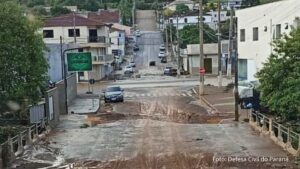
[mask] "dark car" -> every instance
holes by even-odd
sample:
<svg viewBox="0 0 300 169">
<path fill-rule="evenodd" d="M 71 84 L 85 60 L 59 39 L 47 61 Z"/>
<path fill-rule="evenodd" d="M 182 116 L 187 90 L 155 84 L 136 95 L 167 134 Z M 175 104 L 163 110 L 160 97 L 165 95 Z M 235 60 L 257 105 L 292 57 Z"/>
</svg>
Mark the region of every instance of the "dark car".
<svg viewBox="0 0 300 169">
<path fill-rule="evenodd" d="M 175 69 L 171 67 L 166 67 L 164 70 L 164 75 L 171 76 L 176 76 L 177 74 L 177 69 Z"/>
<path fill-rule="evenodd" d="M 162 57 L 161 59 L 161 63 L 167 63 L 167 58 L 166 57 Z"/>
<path fill-rule="evenodd" d="M 149 66 L 155 66 L 156 65 L 155 61 L 150 61 L 149 64 Z"/>
<path fill-rule="evenodd" d="M 139 49 L 138 45 L 135 45 L 133 49 L 135 51 L 139 51 Z"/>
<path fill-rule="evenodd" d="M 104 92 L 104 99 L 105 103 L 112 102 L 123 102 L 124 100 L 124 98 L 123 91 L 125 91 L 118 86 L 109 86 L 109 88 L 108 86 Z"/>
</svg>

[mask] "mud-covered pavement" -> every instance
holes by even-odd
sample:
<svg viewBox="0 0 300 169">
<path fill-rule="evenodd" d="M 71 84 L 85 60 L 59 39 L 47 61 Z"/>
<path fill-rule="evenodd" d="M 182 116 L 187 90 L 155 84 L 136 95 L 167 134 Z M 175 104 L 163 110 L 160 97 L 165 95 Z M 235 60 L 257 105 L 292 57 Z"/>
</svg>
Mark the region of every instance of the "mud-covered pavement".
<svg viewBox="0 0 300 169">
<path fill-rule="evenodd" d="M 289 162 L 281 161 L 276 163 L 250 159 L 253 159 L 278 157 L 288 159 L 287 153 L 272 143 L 272 141 L 252 130 L 247 123 L 241 123 L 219 124 L 222 119 L 230 118 L 230 115 L 222 116 L 211 111 L 209 107 L 200 103 L 192 96 L 163 96 L 161 97 L 144 97 L 128 99 L 123 103 L 110 103 L 102 105 L 101 109 L 97 114 L 83 115 L 71 115 L 61 116 L 61 122 L 57 129 L 53 131 L 43 143 L 47 148 L 44 154 L 39 155 L 35 160 L 40 163 L 47 161 L 48 166 L 63 166 L 63 168 L 69 165 L 75 168 L 81 167 L 107 169 L 177 169 L 204 168 L 202 167 L 223 168 L 231 167 L 244 168 L 293 168 L 291 162 L 292 158 L 288 158 Z M 177 93 L 179 89 L 162 89 L 155 89 L 161 91 L 169 90 Z M 132 93 L 141 92 L 145 93 L 146 90 L 137 90 L 127 91 Z M 243 161 L 231 161 L 238 157 Z M 53 159 L 49 163 L 49 159 Z"/>
</svg>

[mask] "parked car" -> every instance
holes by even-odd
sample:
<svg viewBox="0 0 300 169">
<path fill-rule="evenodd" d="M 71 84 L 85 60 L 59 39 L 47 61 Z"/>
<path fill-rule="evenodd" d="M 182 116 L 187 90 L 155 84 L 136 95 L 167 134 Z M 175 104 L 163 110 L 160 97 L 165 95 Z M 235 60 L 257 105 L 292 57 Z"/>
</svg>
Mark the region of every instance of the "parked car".
<svg viewBox="0 0 300 169">
<path fill-rule="evenodd" d="M 170 67 L 166 67 L 164 70 L 164 75 L 171 76 L 176 76 L 177 74 L 177 69 Z"/>
<path fill-rule="evenodd" d="M 133 73 L 134 71 L 133 67 L 129 65 L 125 67 L 124 70 L 124 74 Z"/>
<path fill-rule="evenodd" d="M 161 59 L 161 63 L 167 63 L 167 58 L 166 57 L 162 57 Z"/>
<path fill-rule="evenodd" d="M 150 61 L 149 64 L 149 66 L 155 66 L 156 65 L 155 61 Z"/>
<path fill-rule="evenodd" d="M 142 36 L 141 35 L 140 31 L 138 30 L 136 30 L 135 35 L 138 37 Z"/>
<path fill-rule="evenodd" d="M 138 45 L 134 45 L 133 50 L 135 51 L 139 51 L 139 46 Z"/>
<path fill-rule="evenodd" d="M 163 43 L 160 47 L 160 51 L 165 51 L 165 45 Z"/>
<path fill-rule="evenodd" d="M 134 61 L 130 61 L 132 62 L 129 62 L 129 66 L 134 67 L 136 67 L 136 65 Z"/>
<path fill-rule="evenodd" d="M 124 100 L 124 95 L 123 92 L 125 91 L 118 86 L 108 86 L 104 92 L 103 91 L 104 95 L 104 99 L 105 103 L 112 102 L 123 102 Z"/>
<path fill-rule="evenodd" d="M 161 51 L 158 56 L 160 58 L 165 57 L 165 52 Z"/>
</svg>

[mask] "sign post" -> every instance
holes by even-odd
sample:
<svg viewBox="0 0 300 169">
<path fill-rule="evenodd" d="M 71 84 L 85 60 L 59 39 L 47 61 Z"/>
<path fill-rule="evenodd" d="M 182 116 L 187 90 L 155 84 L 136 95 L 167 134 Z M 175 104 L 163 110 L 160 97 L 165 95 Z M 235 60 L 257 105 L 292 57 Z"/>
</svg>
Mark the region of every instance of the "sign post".
<svg viewBox="0 0 300 169">
<path fill-rule="evenodd" d="M 203 76 L 205 75 L 205 68 L 200 68 L 199 71 L 200 75 Z"/>
<path fill-rule="evenodd" d="M 92 71 L 92 60 L 91 53 L 87 52 L 82 52 L 80 53 L 68 53 L 67 56 L 68 67 L 68 71 Z"/>
</svg>

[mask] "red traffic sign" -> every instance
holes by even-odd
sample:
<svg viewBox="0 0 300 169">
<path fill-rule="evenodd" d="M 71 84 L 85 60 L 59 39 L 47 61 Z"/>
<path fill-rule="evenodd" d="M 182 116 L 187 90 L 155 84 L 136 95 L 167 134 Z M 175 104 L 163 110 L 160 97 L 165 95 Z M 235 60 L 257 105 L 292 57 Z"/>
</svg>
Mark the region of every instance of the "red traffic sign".
<svg viewBox="0 0 300 169">
<path fill-rule="evenodd" d="M 205 69 L 204 68 L 200 68 L 199 71 L 200 74 L 203 75 L 205 74 Z"/>
</svg>

